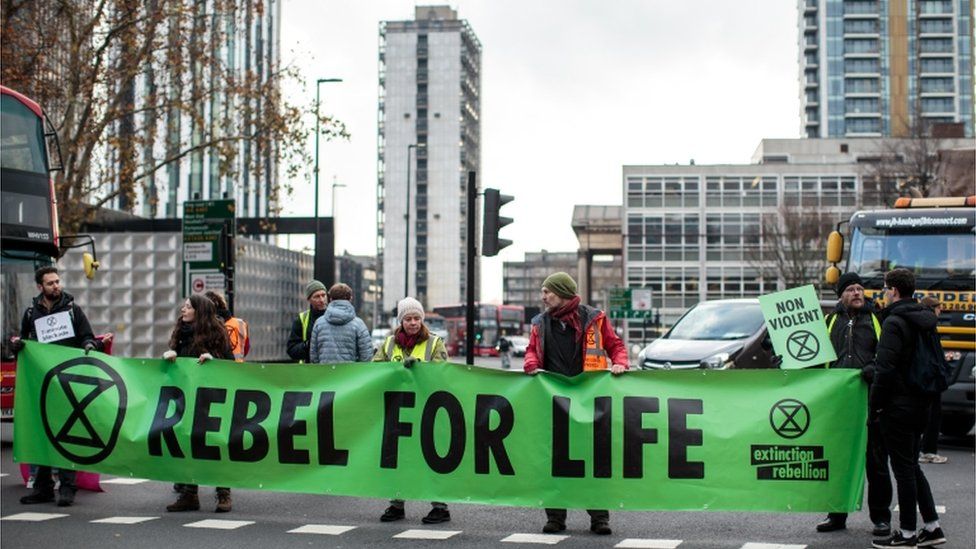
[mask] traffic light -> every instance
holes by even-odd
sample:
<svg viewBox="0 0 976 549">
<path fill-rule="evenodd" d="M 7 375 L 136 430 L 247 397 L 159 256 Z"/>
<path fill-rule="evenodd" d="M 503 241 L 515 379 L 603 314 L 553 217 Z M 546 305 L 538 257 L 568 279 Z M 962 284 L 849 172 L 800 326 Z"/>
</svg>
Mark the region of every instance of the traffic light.
<svg viewBox="0 0 976 549">
<path fill-rule="evenodd" d="M 513 219 L 499 216 L 501 207 L 514 200 L 514 197 L 500 194 L 499 190 L 487 188 L 484 192 L 484 220 L 483 231 L 482 256 L 496 256 L 500 250 L 512 244 L 511 240 L 499 239 L 499 232 L 501 228 L 512 223 Z"/>
</svg>

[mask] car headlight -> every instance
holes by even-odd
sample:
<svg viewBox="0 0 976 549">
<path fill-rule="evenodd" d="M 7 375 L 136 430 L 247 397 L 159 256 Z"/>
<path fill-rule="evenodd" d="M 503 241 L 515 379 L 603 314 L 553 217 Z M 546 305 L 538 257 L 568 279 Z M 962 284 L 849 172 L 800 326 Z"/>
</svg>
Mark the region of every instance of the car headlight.
<svg viewBox="0 0 976 549">
<path fill-rule="evenodd" d="M 725 369 L 732 365 L 729 353 L 722 352 L 711 356 L 701 361 L 700 367 L 710 369 Z"/>
</svg>

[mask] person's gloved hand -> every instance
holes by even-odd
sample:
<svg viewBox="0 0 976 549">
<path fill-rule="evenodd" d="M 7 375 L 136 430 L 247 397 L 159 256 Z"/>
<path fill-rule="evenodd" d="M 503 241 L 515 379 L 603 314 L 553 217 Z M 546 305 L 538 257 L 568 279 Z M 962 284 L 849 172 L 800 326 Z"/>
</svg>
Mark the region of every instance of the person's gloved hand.
<svg viewBox="0 0 976 549">
<path fill-rule="evenodd" d="M 770 360 L 770 364 L 771 368 L 781 368 L 783 359 L 781 355 L 772 355 Z"/>
<path fill-rule="evenodd" d="M 214 358 L 210 353 L 204 353 L 199 356 L 198 360 L 198 364 L 202 364 L 205 362 Z"/>
<path fill-rule="evenodd" d="M 20 337 L 15 337 L 10 340 L 9 349 L 15 354 L 21 351 L 24 347 L 24 342 Z"/>
<path fill-rule="evenodd" d="M 414 366 L 415 364 L 419 362 L 419 361 L 420 360 L 415 357 L 409 356 L 404 358 L 403 364 L 405 368 L 410 368 Z"/>
<path fill-rule="evenodd" d="M 84 351 L 85 355 L 88 355 L 91 351 L 96 349 L 96 345 L 92 342 L 87 342 L 84 346 Z"/>
<path fill-rule="evenodd" d="M 167 351 L 163 353 L 162 358 L 166 360 L 173 361 L 177 358 L 177 354 L 176 351 L 172 350 L 167 350 Z"/>
<path fill-rule="evenodd" d="M 872 366 L 867 366 L 862 368 L 860 372 L 861 377 L 864 381 L 870 385 L 873 382 L 875 374 L 875 368 Z"/>
</svg>

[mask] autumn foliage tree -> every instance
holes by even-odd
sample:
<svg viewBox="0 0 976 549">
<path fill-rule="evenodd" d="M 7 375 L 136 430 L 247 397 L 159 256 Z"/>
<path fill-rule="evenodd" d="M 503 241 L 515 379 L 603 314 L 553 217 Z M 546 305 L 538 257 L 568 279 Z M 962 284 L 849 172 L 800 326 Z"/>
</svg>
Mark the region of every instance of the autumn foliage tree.
<svg viewBox="0 0 976 549">
<path fill-rule="evenodd" d="M 280 92 L 285 84 L 304 84 L 294 67 L 282 66 L 269 52 L 276 30 L 261 17 L 269 6 L 260 0 L 3 0 L 0 45 L 0 78 L 3 84 L 38 100 L 58 134 L 63 169 L 54 175 L 62 229 L 70 232 L 88 219 L 98 207 L 109 204 L 134 213 L 176 215 L 176 187 L 188 178 L 191 192 L 202 190 L 204 177 L 208 177 L 211 198 L 219 191 L 233 197 L 238 189 L 262 189 L 251 194 L 258 200 L 267 200 L 266 211 L 276 212 L 281 191 L 290 190 L 279 183 L 278 174 L 297 178 L 310 166 L 307 143 L 315 119 L 312 104 L 297 106 L 286 101 Z M 342 123 L 324 116 L 320 121 L 324 137 L 347 136 Z M 169 193 L 165 212 L 156 211 L 164 193 Z"/>
</svg>

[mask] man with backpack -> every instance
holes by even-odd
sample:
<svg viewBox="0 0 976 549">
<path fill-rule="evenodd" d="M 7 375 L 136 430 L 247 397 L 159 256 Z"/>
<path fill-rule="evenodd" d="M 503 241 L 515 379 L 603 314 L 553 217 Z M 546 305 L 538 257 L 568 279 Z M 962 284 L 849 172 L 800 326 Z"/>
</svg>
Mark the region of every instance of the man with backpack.
<svg viewBox="0 0 976 549">
<path fill-rule="evenodd" d="M 927 422 L 929 407 L 936 393 L 945 389 L 944 365 L 941 349 L 935 329 L 937 318 L 933 311 L 922 306 L 914 300 L 915 278 L 910 270 L 894 268 L 885 275 L 884 295 L 888 304 L 882 313 L 883 319 L 876 360 L 877 370 L 870 397 L 870 416 L 878 418 L 897 487 L 900 531 L 894 531 L 890 537 L 873 541 L 874 548 L 933 546 L 946 543 L 928 482 L 918 463 L 920 439 Z M 920 512 L 925 526 L 916 533 L 916 507 Z"/>
<path fill-rule="evenodd" d="M 871 302 L 865 298 L 862 280 L 857 273 L 850 272 L 840 276 L 835 289 L 839 299 L 835 310 L 825 318 L 830 338 L 838 359 L 826 366 L 830 368 L 841 368 L 858 369 L 863 380 L 870 386 L 875 373 L 875 353 L 881 330 L 881 324 Z M 873 421 L 868 426 L 868 436 L 866 458 L 866 474 L 868 489 L 868 503 L 869 515 L 873 525 L 872 536 L 890 536 L 892 488 L 888 467 L 888 459 L 878 421 Z M 818 532 L 830 532 L 846 528 L 847 513 L 832 512 L 815 527 Z"/>
</svg>

